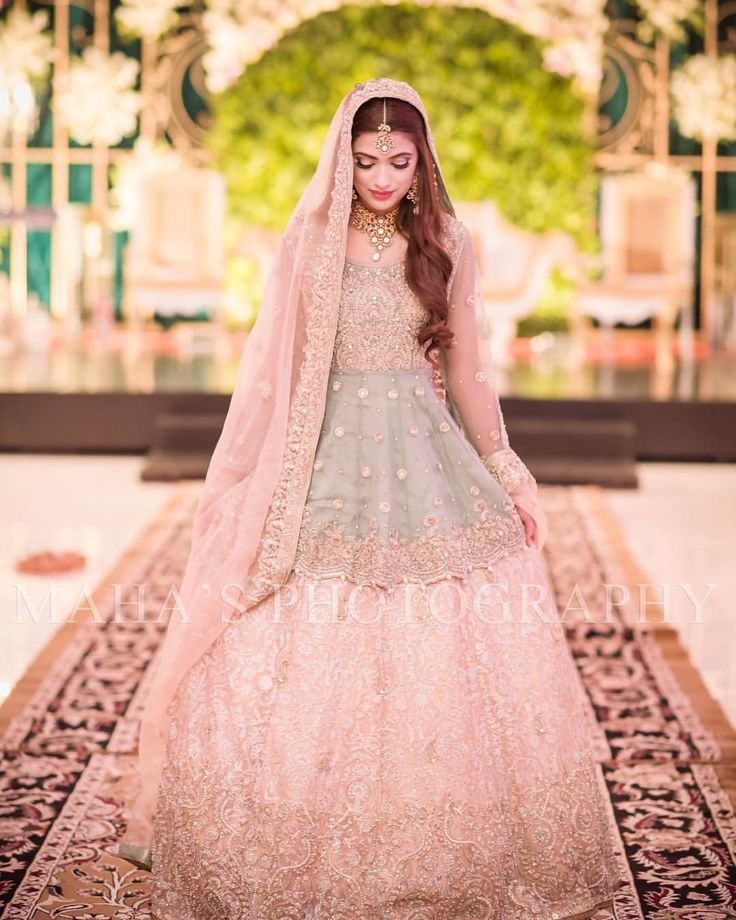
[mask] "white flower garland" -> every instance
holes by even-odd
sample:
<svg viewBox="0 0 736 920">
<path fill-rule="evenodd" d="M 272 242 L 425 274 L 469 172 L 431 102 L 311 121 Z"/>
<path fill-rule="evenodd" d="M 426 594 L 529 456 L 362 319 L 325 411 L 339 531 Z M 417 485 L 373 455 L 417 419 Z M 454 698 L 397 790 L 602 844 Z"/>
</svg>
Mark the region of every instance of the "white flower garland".
<svg viewBox="0 0 736 920">
<path fill-rule="evenodd" d="M 686 28 L 687 23 L 698 28 L 702 22 L 702 10 L 700 0 L 636 0 L 644 15 L 644 19 L 638 26 L 637 33 L 644 42 L 651 42 L 657 33 L 661 34 L 672 42 L 682 42 L 686 37 Z"/>
<path fill-rule="evenodd" d="M 16 84 L 42 81 L 47 78 L 49 66 L 53 59 L 53 39 L 50 33 L 43 31 L 49 26 L 49 13 L 44 9 L 31 14 L 19 8 L 13 8 L 4 22 L 0 22 L 0 87 L 10 94 Z"/>
<path fill-rule="evenodd" d="M 113 147 L 136 130 L 141 103 L 140 95 L 134 88 L 140 67 L 138 62 L 119 52 L 107 54 L 93 47 L 87 47 L 80 58 L 72 61 L 65 84 L 57 90 L 53 100 L 54 111 L 67 127 L 71 136 L 81 144 L 99 144 Z"/>
<path fill-rule="evenodd" d="M 736 140 L 736 58 L 730 56 L 716 57 L 700 54 L 692 57 L 680 68 L 671 75 L 671 95 L 673 107 L 673 116 L 682 135 L 699 140 Z"/>
<path fill-rule="evenodd" d="M 605 0 L 450 0 L 434 0 L 441 5 L 466 6 L 483 9 L 491 15 L 513 23 L 526 32 L 546 40 L 548 44 L 544 56 L 544 66 L 551 71 L 575 78 L 585 89 L 596 89 L 602 76 L 601 56 L 603 37 L 609 24 L 604 14 Z M 323 12 L 340 8 L 344 4 L 339 0 L 209 0 L 202 21 L 210 48 L 203 59 L 207 85 L 212 92 L 222 91 L 237 80 L 248 66 L 277 44 L 285 31 Z M 348 0 L 353 3 L 372 2 L 372 0 Z"/>
<path fill-rule="evenodd" d="M 115 12 L 115 20 L 121 32 L 127 35 L 153 40 L 157 39 L 176 25 L 179 18 L 175 8 L 180 5 L 180 0 L 123 0 Z"/>
</svg>

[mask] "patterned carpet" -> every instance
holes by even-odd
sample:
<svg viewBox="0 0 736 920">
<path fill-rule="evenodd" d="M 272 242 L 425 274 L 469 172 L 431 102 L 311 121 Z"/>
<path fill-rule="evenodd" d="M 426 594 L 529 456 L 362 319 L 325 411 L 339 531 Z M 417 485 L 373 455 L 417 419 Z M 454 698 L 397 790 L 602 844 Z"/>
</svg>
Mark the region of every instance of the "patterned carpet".
<svg viewBox="0 0 736 920">
<path fill-rule="evenodd" d="M 599 490 L 594 487 L 542 487 L 543 499 L 550 523 L 550 537 L 545 554 L 581 682 L 586 690 L 602 768 L 627 859 L 630 884 L 616 897 L 617 920 L 723 920 L 736 917 L 736 819 L 729 794 L 736 785 L 736 739 L 717 705 L 710 699 L 672 631 L 666 624 L 640 624 L 633 603 L 621 603 L 606 611 L 603 584 L 633 585 L 646 579 L 636 568 Z M 122 830 L 121 791 L 131 779 L 141 706 L 146 692 L 148 670 L 164 633 L 163 623 L 112 616 L 112 584 L 123 585 L 123 600 L 143 599 L 151 621 L 165 605 L 170 585 L 179 580 L 188 552 L 189 528 L 200 483 L 182 483 L 164 512 L 95 591 L 96 622 L 84 613 L 62 627 L 0 711 L 3 757 L 0 814 L 0 919 L 5 920 L 107 920 L 150 920 L 147 877 L 110 852 Z"/>
</svg>

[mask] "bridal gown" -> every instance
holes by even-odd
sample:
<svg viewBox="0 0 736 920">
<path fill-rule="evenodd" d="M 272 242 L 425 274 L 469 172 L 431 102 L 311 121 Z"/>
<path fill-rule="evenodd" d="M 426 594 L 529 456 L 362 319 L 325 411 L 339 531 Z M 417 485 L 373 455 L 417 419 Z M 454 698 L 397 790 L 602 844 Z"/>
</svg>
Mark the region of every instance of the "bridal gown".
<svg viewBox="0 0 736 920">
<path fill-rule="evenodd" d="M 152 906 L 158 920 L 420 920 L 462 918 L 517 920 L 580 917 L 610 897 L 618 881 L 610 819 L 591 749 L 580 684 L 564 638 L 539 550 L 525 544 L 523 525 L 510 498 L 491 474 L 433 386 L 431 369 L 415 339 L 425 313 L 404 279 L 404 263 L 369 265 L 346 260 L 327 399 L 292 572 L 282 587 L 227 627 L 181 682 L 168 731 L 166 756 L 154 824 Z"/>
</svg>

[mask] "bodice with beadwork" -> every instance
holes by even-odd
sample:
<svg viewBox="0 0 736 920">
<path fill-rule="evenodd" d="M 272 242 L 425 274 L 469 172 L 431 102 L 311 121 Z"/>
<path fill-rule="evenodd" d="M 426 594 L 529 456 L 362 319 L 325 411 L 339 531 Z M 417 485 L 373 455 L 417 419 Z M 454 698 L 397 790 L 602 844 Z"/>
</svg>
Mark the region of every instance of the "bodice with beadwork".
<svg viewBox="0 0 736 920">
<path fill-rule="evenodd" d="M 424 368 L 427 364 L 423 347 L 418 343 L 417 336 L 426 319 L 427 311 L 406 282 L 404 261 L 382 265 L 369 265 L 346 259 L 343 273 L 342 290 L 332 362 L 332 369 L 380 370 Z"/>
<path fill-rule="evenodd" d="M 339 575 L 352 581 L 387 586 L 406 581 L 428 583 L 451 576 L 464 577 L 475 567 L 491 568 L 499 559 L 524 545 L 524 529 L 510 499 L 487 469 L 433 386 L 432 368 L 416 338 L 427 313 L 407 284 L 402 263 L 373 266 L 346 261 L 336 335 L 323 419 L 294 562 L 296 572 L 314 578 Z"/>
</svg>

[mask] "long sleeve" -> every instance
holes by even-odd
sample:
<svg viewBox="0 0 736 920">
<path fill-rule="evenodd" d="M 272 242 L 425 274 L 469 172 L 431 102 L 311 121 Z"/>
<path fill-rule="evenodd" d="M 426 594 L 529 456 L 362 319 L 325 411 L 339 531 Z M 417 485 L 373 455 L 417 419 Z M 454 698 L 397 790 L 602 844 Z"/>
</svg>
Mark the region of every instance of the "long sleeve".
<svg viewBox="0 0 736 920">
<path fill-rule="evenodd" d="M 525 465 L 510 446 L 498 397 L 494 386 L 488 322 L 482 300 L 478 267 L 471 235 L 465 225 L 459 225 L 462 233 L 460 248 L 450 281 L 448 325 L 454 336 L 452 347 L 443 349 L 444 374 L 448 408 L 492 475 L 499 481 L 516 506 L 528 512 L 537 523 L 538 537 L 537 545 L 540 550 L 547 537 L 547 522 L 540 503 L 535 480 Z"/>
</svg>

